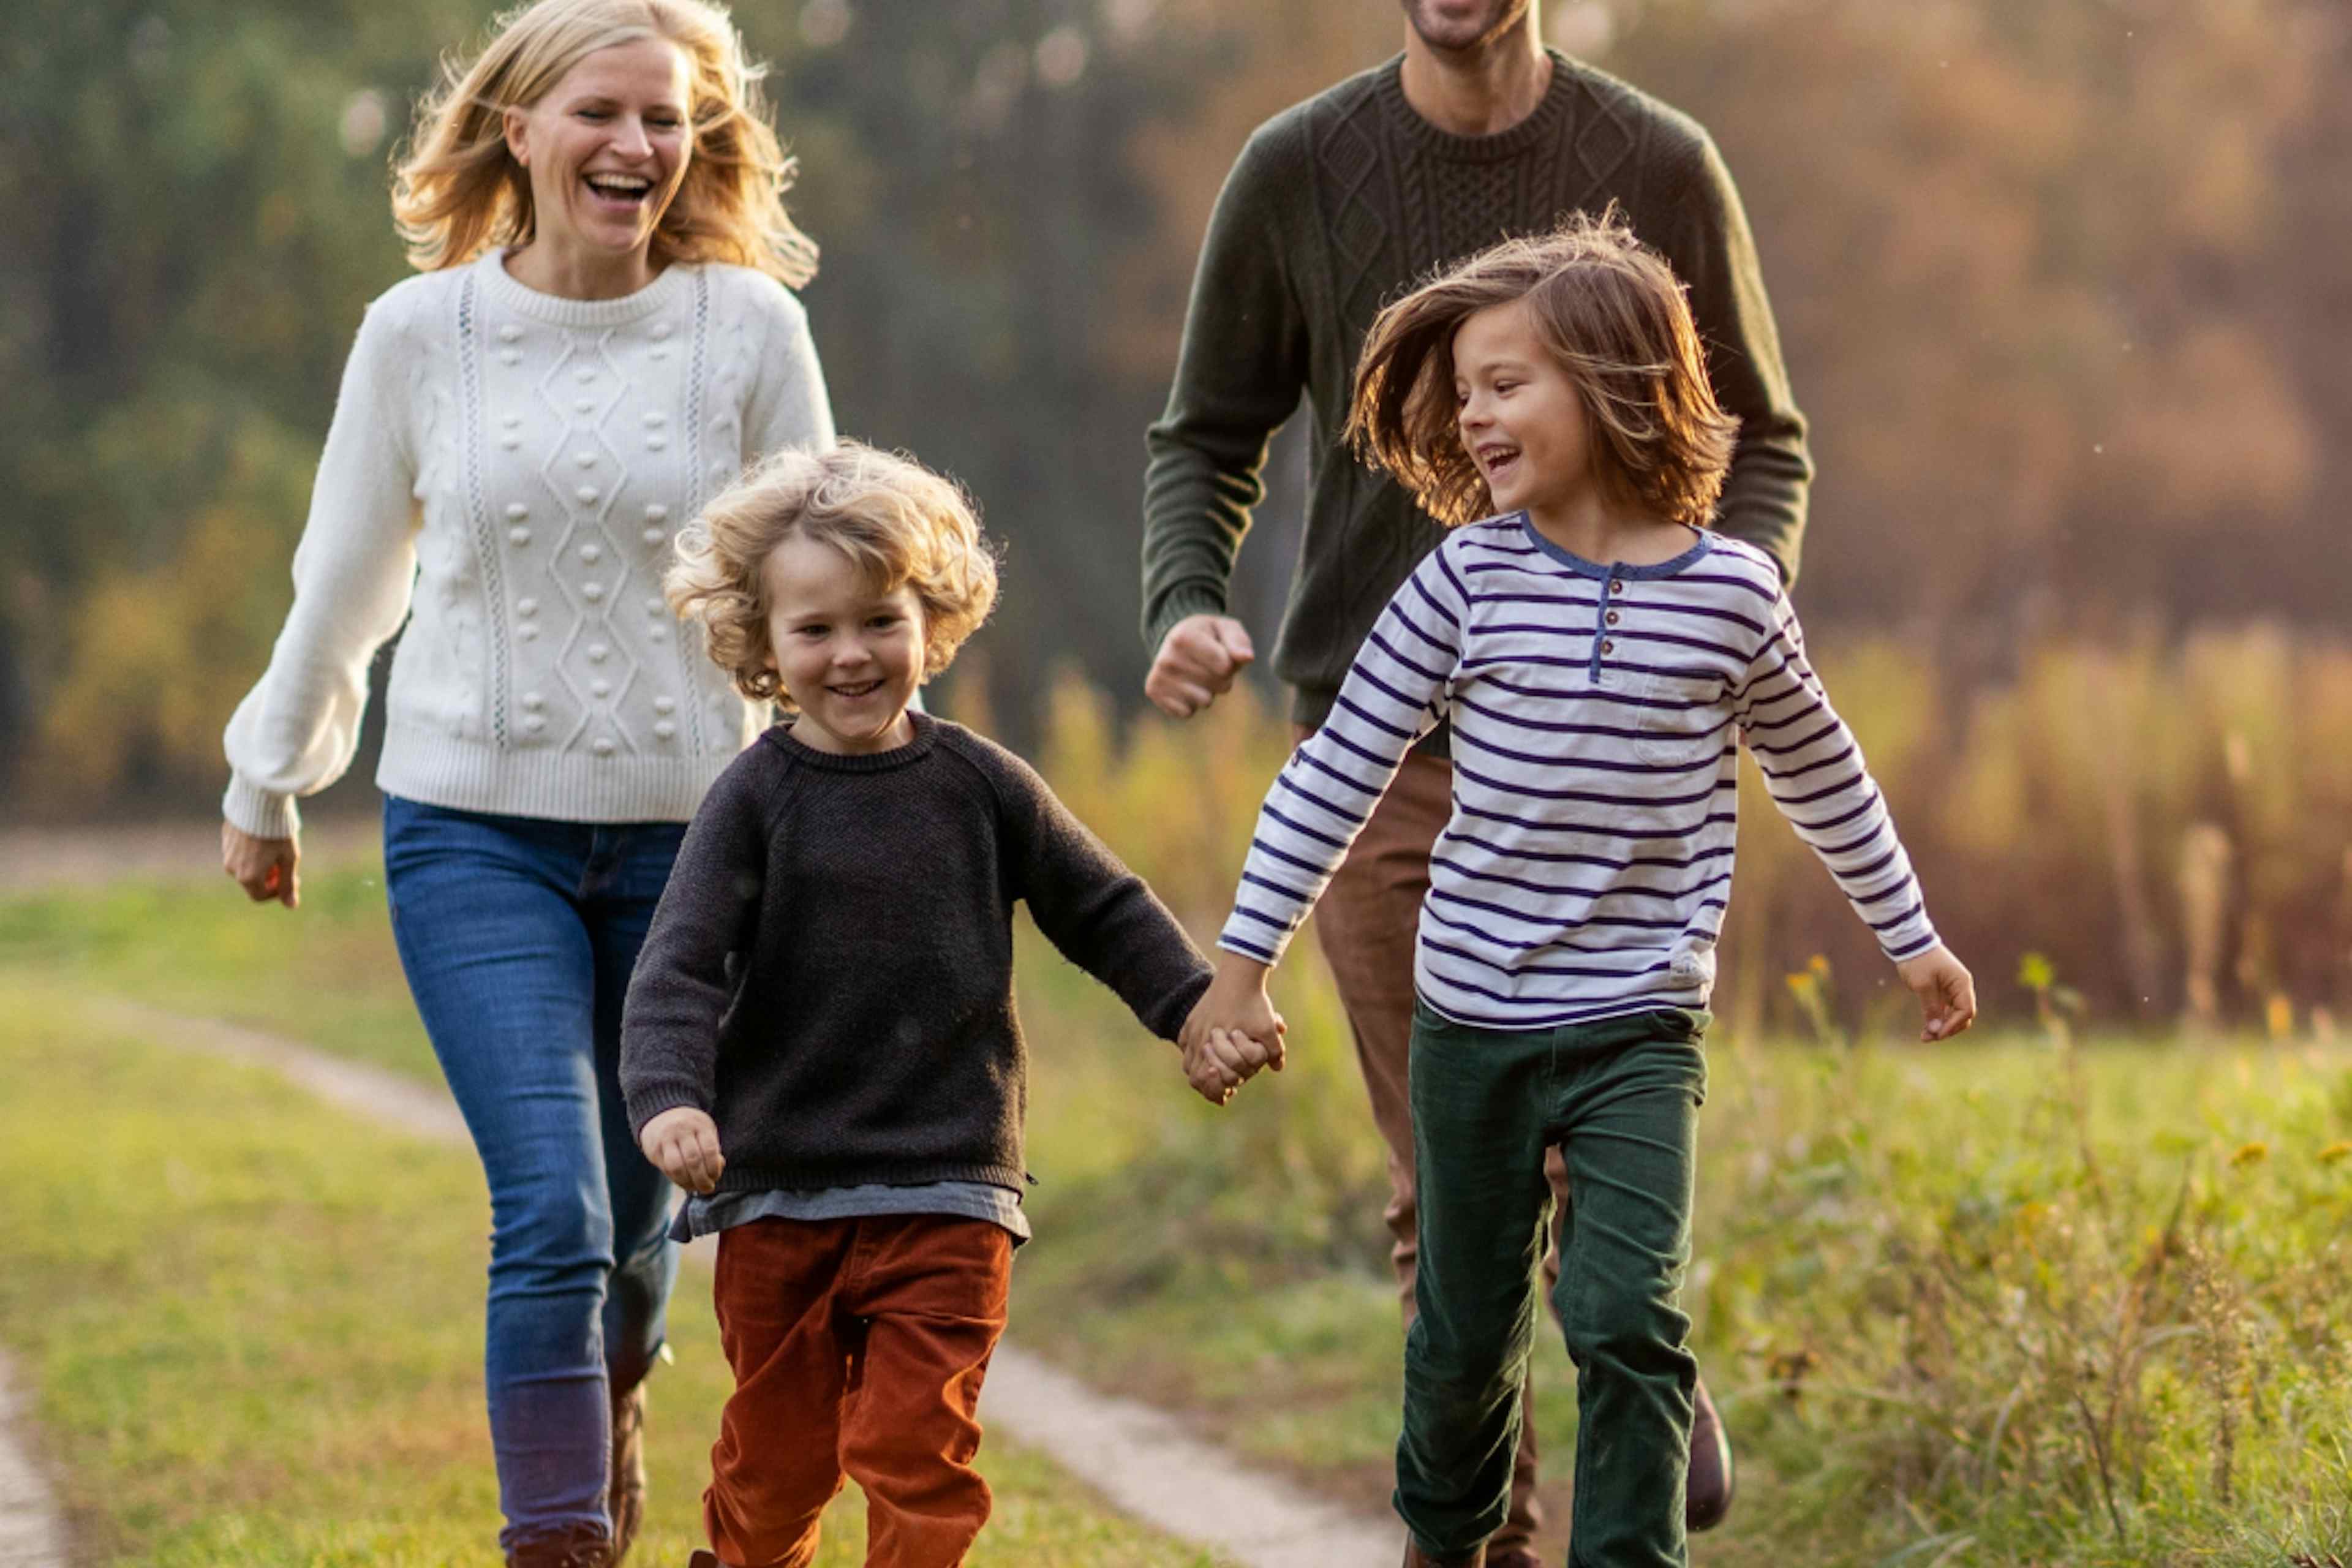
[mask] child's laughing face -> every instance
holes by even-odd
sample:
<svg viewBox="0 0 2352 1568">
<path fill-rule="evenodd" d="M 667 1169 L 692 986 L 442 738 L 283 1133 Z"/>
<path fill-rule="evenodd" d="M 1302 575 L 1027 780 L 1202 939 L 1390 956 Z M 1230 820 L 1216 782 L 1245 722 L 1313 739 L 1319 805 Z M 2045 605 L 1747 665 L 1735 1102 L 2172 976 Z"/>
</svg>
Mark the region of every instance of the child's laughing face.
<svg viewBox="0 0 2352 1568">
<path fill-rule="evenodd" d="M 1580 399 L 1566 371 L 1544 346 L 1525 300 L 1481 309 L 1464 320 L 1453 339 L 1460 439 L 1489 486 L 1495 512 L 1527 510 L 1539 517 L 1574 506 L 1593 486 L 1593 458 L 1589 425 Z"/>
<path fill-rule="evenodd" d="M 906 712 L 925 673 L 924 613 L 909 584 L 878 594 L 841 550 L 795 532 L 770 553 L 762 567 L 772 664 L 799 716 L 790 728 L 793 738 L 814 749 L 845 755 L 886 751 L 911 742 L 914 731 Z"/>
</svg>

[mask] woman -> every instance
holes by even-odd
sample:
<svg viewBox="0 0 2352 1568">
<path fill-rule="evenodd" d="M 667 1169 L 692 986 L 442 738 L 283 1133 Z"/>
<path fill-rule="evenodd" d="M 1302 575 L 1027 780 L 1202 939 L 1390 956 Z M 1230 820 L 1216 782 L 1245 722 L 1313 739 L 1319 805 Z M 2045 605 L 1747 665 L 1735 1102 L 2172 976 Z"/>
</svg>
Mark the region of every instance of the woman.
<svg viewBox="0 0 2352 1568">
<path fill-rule="evenodd" d="M 616 1079 L 618 1025 L 627 978 L 684 829 L 705 789 L 762 721 L 671 625 L 657 580 L 674 533 L 713 489 L 771 449 L 832 444 L 831 415 L 803 310 L 783 285 L 805 282 L 815 256 L 781 201 L 791 176 L 730 21 L 704 0 L 541 0 L 516 13 L 426 100 L 394 186 L 394 212 L 419 271 L 371 305 L 348 364 L 294 568 L 296 600 L 268 670 L 228 725 L 224 867 L 256 900 L 298 901 L 298 798 L 336 780 L 354 754 L 373 654 L 408 618 L 391 674 L 382 763 L 387 885 L 398 949 L 423 1020 L 480 1153 L 493 1201 L 485 1377 L 509 1563 L 591 1568 L 619 1562 L 643 1512 L 642 1380 L 661 1342 L 676 1253 L 664 1236 L 668 1187 L 634 1149 Z"/>
</svg>

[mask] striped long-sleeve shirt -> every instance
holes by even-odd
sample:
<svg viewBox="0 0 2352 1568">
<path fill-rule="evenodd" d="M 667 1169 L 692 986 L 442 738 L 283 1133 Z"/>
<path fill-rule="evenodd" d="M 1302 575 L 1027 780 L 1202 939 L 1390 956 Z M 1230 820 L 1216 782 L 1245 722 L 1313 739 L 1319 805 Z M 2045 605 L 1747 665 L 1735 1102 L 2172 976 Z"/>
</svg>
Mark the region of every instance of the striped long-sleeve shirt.
<svg viewBox="0 0 2352 1568">
<path fill-rule="evenodd" d="M 1454 727 L 1452 817 L 1433 847 L 1416 951 L 1419 994 L 1446 1017 L 1487 1027 L 1532 1029 L 1667 1006 L 1705 1007 L 1733 874 L 1738 732 L 1745 734 L 1780 810 L 1824 863 L 1890 959 L 1912 957 L 1937 942 L 1907 858 L 1853 734 L 1830 706 L 1773 563 L 1754 546 L 1707 533 L 1676 559 L 1646 566 L 1599 565 L 1558 548 L 1517 514 L 1458 529 L 1424 559 L 1390 602 L 1359 652 L 1326 723 L 1297 749 L 1267 795 L 1221 947 L 1271 964 L 1279 959 L 1415 740 L 1444 718 Z"/>
</svg>

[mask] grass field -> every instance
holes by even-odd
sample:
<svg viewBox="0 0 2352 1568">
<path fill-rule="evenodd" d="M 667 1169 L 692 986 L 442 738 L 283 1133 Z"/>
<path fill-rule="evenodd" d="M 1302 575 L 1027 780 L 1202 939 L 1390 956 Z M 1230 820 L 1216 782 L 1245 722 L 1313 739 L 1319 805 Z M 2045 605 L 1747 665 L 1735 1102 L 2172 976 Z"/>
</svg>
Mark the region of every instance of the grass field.
<svg viewBox="0 0 2352 1568">
<path fill-rule="evenodd" d="M 1702 1566 L 2226 1564 L 2270 1568 L 2352 1549 L 2352 1053 L 2315 1045 L 2067 1045 L 2019 1036 L 1936 1049 L 1769 1047 L 1719 1035 L 1704 1129 L 1698 1261 L 1687 1296 L 1698 1349 L 1744 1457 L 1743 1498 L 1727 1529 L 1693 1543 Z M 1397 1321 L 1378 1217 L 1385 1180 L 1332 999 L 1311 962 L 1285 971 L 1295 1063 L 1221 1113 L 1186 1099 L 1168 1050 L 1147 1039 L 1093 984 L 1033 945 L 1024 963 L 1024 1007 L 1036 1057 L 1031 1151 L 1039 1236 L 1017 1270 L 1014 1332 L 1101 1382 L 1196 1412 L 1239 1449 L 1368 1504 L 1382 1497 L 1397 1390 Z M 434 1071 L 402 992 L 371 872 L 359 867 L 310 879 L 300 915 L 242 909 L 225 888 L 107 888 L 0 904 L 0 974 L 37 976 L 49 999 L 90 988 L 257 1024 L 427 1078 Z M 412 1364 L 450 1394 L 451 1421 L 469 1420 L 477 1318 L 454 1308 Z M 1575 1402 L 1564 1354 L 1547 1342 L 1537 1418 L 1564 1475 Z M 447 1259 L 452 1300 L 470 1302 L 478 1252 Z M 450 1192 L 405 1204 L 481 1205 L 460 1159 Z M 192 1146 L 178 1158 L 204 1184 L 228 1152 Z M 203 1396 L 173 1390 L 138 1402 L 153 1421 Z M 450 1465 L 446 1486 L 487 1486 L 478 1459 Z M 435 1226 L 406 1245 L 438 1246 L 473 1230 Z M 279 1325 L 288 1352 L 330 1331 Z M 690 1493 L 693 1450 L 666 1496 Z"/>
<path fill-rule="evenodd" d="M 0 1231 L 0 1330 L 37 1391 L 34 1412 L 85 1562 L 216 1568 L 461 1568 L 495 1563 L 496 1498 L 479 1398 L 479 1304 L 488 1209 L 471 1157 L 354 1123 L 266 1074 L 200 1059 L 77 1023 L 74 993 L 26 983 L 0 978 L 0 1182 L 11 1194 L 11 1224 Z M 1210 1568 L 1212 1561 L 1113 1518 L 1042 1460 L 992 1442 L 982 1463 L 998 1492 L 998 1512 L 972 1561 L 1005 1568 Z M 657 1374 L 648 1436 L 653 1497 L 642 1560 L 676 1565 L 699 1540 L 698 1496 L 728 1377 L 696 1277 L 688 1276 L 672 1319 L 676 1363 Z M 820 1563 L 833 1568 L 863 1561 L 863 1513 L 853 1490 L 834 1510 Z"/>
</svg>

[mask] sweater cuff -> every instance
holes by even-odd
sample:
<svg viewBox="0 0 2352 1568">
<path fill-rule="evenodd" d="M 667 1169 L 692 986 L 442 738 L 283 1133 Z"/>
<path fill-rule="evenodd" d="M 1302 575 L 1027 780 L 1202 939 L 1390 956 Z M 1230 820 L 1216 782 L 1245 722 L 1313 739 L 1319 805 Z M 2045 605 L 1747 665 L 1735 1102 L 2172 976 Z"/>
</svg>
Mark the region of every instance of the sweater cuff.
<svg viewBox="0 0 2352 1568">
<path fill-rule="evenodd" d="M 230 825 L 253 837 L 268 840 L 296 837 L 300 826 L 299 810 L 293 796 L 264 790 L 234 773 L 223 801 L 223 816 Z"/>
<path fill-rule="evenodd" d="M 690 1085 L 680 1083 L 656 1083 L 636 1088 L 625 1093 L 625 1104 L 634 1138 L 641 1139 L 646 1125 L 666 1110 L 687 1106 L 709 1112 L 708 1096 Z"/>
<path fill-rule="evenodd" d="M 1171 629 L 1179 622 L 1196 614 L 1224 616 L 1229 613 L 1223 594 L 1211 583 L 1197 581 L 1181 584 L 1169 590 L 1161 601 L 1157 613 L 1144 628 L 1147 658 L 1156 658 Z"/>
</svg>

